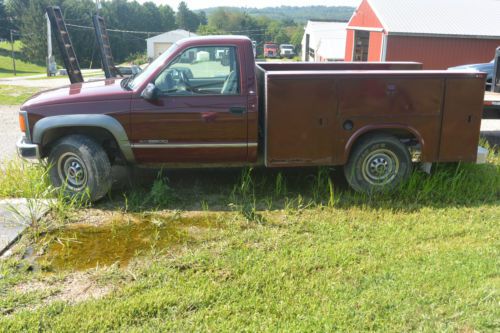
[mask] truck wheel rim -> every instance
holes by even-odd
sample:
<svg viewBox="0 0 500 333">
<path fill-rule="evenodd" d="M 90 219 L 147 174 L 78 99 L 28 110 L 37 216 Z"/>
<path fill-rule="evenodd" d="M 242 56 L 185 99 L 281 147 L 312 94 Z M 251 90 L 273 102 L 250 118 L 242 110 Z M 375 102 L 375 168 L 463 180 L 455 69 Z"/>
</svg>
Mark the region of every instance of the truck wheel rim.
<svg viewBox="0 0 500 333">
<path fill-rule="evenodd" d="M 396 155 L 392 151 L 385 149 L 378 149 L 373 151 L 364 159 L 362 167 L 362 173 L 363 179 L 372 185 L 381 186 L 387 185 L 393 181 L 399 172 L 399 160 Z"/>
<path fill-rule="evenodd" d="M 59 158 L 58 165 L 58 173 L 61 180 L 71 190 L 76 191 L 80 191 L 84 189 L 87 183 L 87 173 L 84 164 L 80 158 L 76 154 L 70 153 L 65 153 Z"/>
</svg>

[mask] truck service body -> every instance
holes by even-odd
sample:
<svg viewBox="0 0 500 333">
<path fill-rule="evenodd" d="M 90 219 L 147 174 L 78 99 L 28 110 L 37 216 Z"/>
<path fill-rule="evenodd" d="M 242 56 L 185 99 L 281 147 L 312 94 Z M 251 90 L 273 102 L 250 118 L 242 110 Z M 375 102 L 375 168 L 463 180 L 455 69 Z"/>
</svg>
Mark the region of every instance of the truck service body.
<svg viewBox="0 0 500 333">
<path fill-rule="evenodd" d="M 96 185 L 98 180 L 108 174 L 108 166 L 118 163 L 174 167 L 263 165 L 267 167 L 287 167 L 345 165 L 347 180 L 356 190 L 369 191 L 395 186 L 409 175 L 409 150 L 415 148 L 420 151 L 420 160 L 427 163 L 460 161 L 473 162 L 478 158 L 478 144 L 486 74 L 475 72 L 425 71 L 417 63 L 255 63 L 251 41 L 247 37 L 230 36 L 191 37 L 175 44 L 140 74 L 129 79 L 112 79 L 76 84 L 36 94 L 21 107 L 20 118 L 23 135 L 18 144 L 19 154 L 26 158 L 48 158 L 54 166 L 51 177 L 56 186 L 67 181 L 75 194 L 88 187 L 94 200 L 100 199 L 109 189 L 110 184 Z M 82 155 L 78 142 L 83 141 L 105 167 L 92 176 L 96 161 Z"/>
</svg>

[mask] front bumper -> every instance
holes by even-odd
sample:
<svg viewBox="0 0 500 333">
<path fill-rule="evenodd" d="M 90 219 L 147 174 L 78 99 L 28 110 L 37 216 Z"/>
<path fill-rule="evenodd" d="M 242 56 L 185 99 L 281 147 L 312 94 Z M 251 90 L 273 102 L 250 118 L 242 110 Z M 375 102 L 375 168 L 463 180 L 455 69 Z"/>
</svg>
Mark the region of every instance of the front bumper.
<svg viewBox="0 0 500 333">
<path fill-rule="evenodd" d="M 28 142 L 25 136 L 22 136 L 17 142 L 16 146 L 17 146 L 18 155 L 22 158 L 27 159 L 40 159 L 40 152 L 39 145 Z"/>
</svg>

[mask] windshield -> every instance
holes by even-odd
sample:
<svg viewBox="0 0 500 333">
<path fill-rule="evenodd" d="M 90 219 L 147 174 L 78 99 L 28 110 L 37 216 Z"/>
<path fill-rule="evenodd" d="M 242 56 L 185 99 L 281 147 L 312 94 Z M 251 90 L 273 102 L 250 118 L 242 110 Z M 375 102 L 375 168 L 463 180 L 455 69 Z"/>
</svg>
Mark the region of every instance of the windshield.
<svg viewBox="0 0 500 333">
<path fill-rule="evenodd" d="M 165 60 L 178 48 L 178 44 L 173 44 L 168 50 L 163 53 L 157 58 L 146 68 L 128 83 L 128 88 L 133 90 L 137 88 L 143 84 L 154 71 L 164 64 Z"/>
</svg>

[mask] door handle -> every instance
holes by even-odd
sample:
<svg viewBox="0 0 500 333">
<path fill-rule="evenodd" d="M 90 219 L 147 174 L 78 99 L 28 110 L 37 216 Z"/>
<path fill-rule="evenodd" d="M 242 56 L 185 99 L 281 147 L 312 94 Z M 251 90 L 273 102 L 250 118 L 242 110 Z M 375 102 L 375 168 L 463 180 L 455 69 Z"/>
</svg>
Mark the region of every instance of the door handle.
<svg viewBox="0 0 500 333">
<path fill-rule="evenodd" d="M 232 107 L 229 109 L 230 113 L 235 114 L 236 114 L 240 115 L 245 113 L 246 112 L 246 108 L 244 107 Z"/>
</svg>

